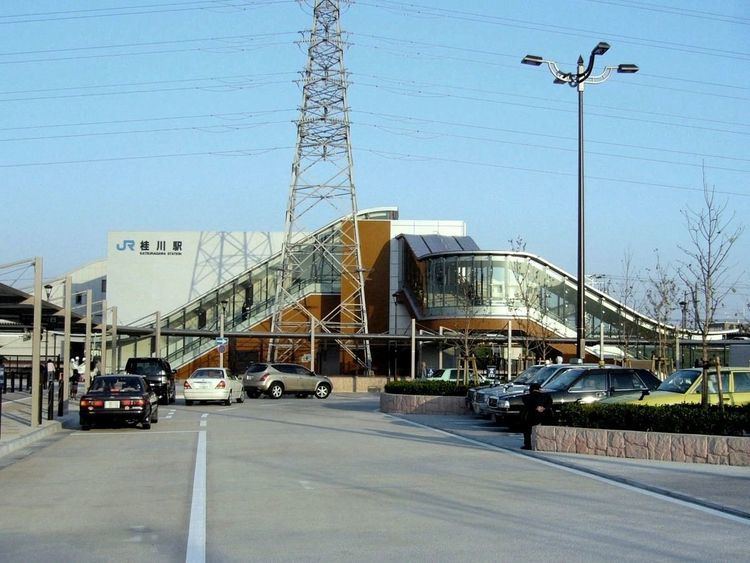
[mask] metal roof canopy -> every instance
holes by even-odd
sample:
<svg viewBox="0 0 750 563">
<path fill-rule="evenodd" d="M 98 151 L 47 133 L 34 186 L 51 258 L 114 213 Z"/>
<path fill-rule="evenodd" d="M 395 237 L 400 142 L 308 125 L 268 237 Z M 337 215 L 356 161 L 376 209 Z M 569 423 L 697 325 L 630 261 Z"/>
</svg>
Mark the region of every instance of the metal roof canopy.
<svg viewBox="0 0 750 563">
<path fill-rule="evenodd" d="M 0 319 L 9 321 L 9 324 L 0 324 L 0 331 L 15 331 L 33 328 L 33 295 L 10 286 L 0 283 Z M 60 307 L 42 299 L 42 307 L 41 326 L 47 330 L 62 330 L 64 321 L 64 308 Z M 85 317 L 72 312 L 71 317 L 72 323 L 71 332 L 76 333 L 83 333 L 86 329 L 80 324 Z"/>
</svg>

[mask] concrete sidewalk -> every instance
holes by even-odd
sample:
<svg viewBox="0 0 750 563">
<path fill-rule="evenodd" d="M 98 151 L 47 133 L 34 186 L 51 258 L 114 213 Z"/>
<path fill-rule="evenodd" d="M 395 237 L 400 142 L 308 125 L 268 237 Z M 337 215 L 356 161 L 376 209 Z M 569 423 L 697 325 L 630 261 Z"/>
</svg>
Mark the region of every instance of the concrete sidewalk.
<svg viewBox="0 0 750 563">
<path fill-rule="evenodd" d="M 64 427 L 76 423 L 78 418 L 77 401 L 65 401 L 63 417 L 57 417 L 58 407 L 57 387 L 55 387 L 53 399 L 53 420 L 47 420 L 48 408 L 48 390 L 44 391 L 42 399 L 42 425 L 33 427 L 31 423 L 32 402 L 31 392 L 25 391 L 19 391 L 2 394 L 2 413 L 0 417 L 0 457 L 26 447 L 59 431 Z"/>
</svg>

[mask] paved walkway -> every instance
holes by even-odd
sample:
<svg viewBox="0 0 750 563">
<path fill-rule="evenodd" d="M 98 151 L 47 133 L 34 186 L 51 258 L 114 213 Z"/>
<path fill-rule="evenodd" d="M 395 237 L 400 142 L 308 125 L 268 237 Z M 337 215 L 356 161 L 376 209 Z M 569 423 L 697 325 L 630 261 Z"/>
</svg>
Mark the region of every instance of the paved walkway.
<svg viewBox="0 0 750 563">
<path fill-rule="evenodd" d="M 64 417 L 58 417 L 58 401 L 57 386 L 55 386 L 53 401 L 53 419 L 48 419 L 48 396 L 49 389 L 44 391 L 42 399 L 42 422 L 41 426 L 32 427 L 31 421 L 32 405 L 31 391 L 16 391 L 2 395 L 2 412 L 0 418 L 0 458 L 4 455 L 27 446 L 61 430 L 63 426 L 77 423 L 77 410 L 75 402 L 71 413 L 67 400 L 64 404 Z"/>
</svg>

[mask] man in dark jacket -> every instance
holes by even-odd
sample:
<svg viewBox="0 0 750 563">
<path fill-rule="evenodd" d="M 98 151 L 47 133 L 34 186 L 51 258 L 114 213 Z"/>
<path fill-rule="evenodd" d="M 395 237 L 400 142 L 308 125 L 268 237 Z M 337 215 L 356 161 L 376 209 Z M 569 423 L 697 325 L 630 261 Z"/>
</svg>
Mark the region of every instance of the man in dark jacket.
<svg viewBox="0 0 750 563">
<path fill-rule="evenodd" d="M 529 393 L 523 396 L 522 399 L 524 406 L 523 418 L 524 426 L 524 444 L 521 449 L 531 450 L 531 437 L 532 427 L 543 422 L 547 422 L 551 420 L 552 412 L 552 399 L 550 395 L 541 391 L 541 385 L 538 383 L 532 383 L 529 388 Z"/>
</svg>

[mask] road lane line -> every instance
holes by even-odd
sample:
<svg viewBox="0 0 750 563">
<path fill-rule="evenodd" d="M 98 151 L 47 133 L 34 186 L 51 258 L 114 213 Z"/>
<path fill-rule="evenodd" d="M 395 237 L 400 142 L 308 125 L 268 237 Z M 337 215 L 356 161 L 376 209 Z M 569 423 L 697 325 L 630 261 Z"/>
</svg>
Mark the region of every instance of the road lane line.
<svg viewBox="0 0 750 563">
<path fill-rule="evenodd" d="M 104 432 L 100 433 L 87 431 L 77 431 L 72 433 L 72 436 L 105 437 L 115 435 L 142 436 L 147 435 L 167 434 L 182 433 L 193 433 L 200 432 L 197 430 L 179 430 L 161 431 L 151 430 L 145 433 L 141 433 L 136 431 L 108 432 Z"/>
<path fill-rule="evenodd" d="M 206 525 L 206 462 L 207 440 L 205 431 L 200 431 L 198 436 L 190 516 L 186 556 L 186 563 L 205 563 Z"/>
<path fill-rule="evenodd" d="M 431 430 L 440 434 L 491 450 L 503 452 L 517 457 L 598 481 L 624 489 L 689 508 L 738 523 L 750 526 L 750 520 L 745 513 L 728 508 L 710 506 L 707 502 L 684 495 L 667 491 L 661 491 L 635 482 L 629 483 L 591 470 L 572 467 L 564 463 L 540 458 L 533 455 L 518 452 L 510 448 L 489 444 L 433 427 L 391 414 L 382 413 L 391 418 L 398 419 L 418 427 Z"/>
</svg>

